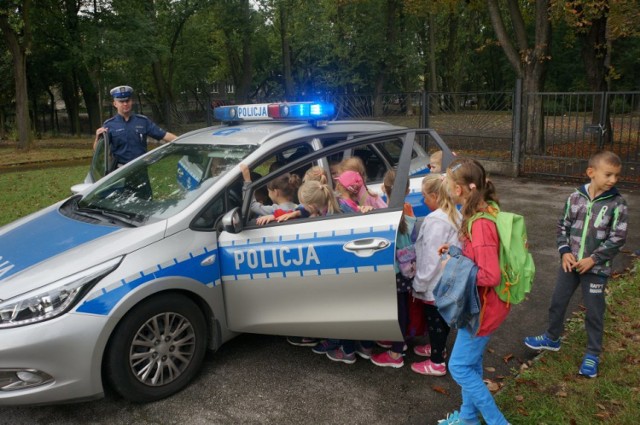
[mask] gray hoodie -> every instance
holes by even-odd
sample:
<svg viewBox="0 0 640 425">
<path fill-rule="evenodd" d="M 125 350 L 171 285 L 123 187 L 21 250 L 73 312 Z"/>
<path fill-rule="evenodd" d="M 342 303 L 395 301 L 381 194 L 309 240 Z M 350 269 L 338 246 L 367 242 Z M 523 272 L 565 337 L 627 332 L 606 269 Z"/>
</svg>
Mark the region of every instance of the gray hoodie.
<svg viewBox="0 0 640 425">
<path fill-rule="evenodd" d="M 413 296 L 422 300 L 432 302 L 434 301 L 433 290 L 438 282 L 443 272 L 437 250 L 441 245 L 446 244 L 454 246 L 461 247 L 461 243 L 458 230 L 450 221 L 446 213 L 440 208 L 426 216 L 421 226 L 418 237 L 415 242 L 416 256 L 416 274 L 413 281 Z M 458 213 L 459 225 L 461 218 L 459 211 Z"/>
</svg>

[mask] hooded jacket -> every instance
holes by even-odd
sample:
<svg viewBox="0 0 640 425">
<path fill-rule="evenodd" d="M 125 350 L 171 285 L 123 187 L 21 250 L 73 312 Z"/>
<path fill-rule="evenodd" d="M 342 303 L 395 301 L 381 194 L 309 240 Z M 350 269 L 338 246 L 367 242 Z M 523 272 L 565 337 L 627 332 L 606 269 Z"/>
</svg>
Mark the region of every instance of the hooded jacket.
<svg viewBox="0 0 640 425">
<path fill-rule="evenodd" d="M 595 264 L 589 273 L 605 276 L 611 276 L 611 261 L 626 242 L 628 213 L 627 203 L 615 187 L 599 195 L 595 199 L 591 199 L 588 190 L 590 184 L 585 184 L 570 195 L 565 205 L 564 213 L 557 225 L 557 242 L 558 250 L 561 256 L 565 253 L 572 253 L 578 261 L 589 256 L 594 260 Z"/>
</svg>

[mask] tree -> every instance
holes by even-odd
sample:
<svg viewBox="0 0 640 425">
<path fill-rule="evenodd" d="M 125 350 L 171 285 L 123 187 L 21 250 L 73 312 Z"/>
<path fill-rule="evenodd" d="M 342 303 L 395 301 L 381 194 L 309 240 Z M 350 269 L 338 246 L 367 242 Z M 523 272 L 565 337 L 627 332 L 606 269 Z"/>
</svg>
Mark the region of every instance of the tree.
<svg viewBox="0 0 640 425">
<path fill-rule="evenodd" d="M 32 138 L 31 127 L 31 122 L 29 114 L 29 100 L 27 80 L 27 57 L 31 42 L 30 21 L 31 0 L 26 0 L 6 2 L 0 9 L 0 27 L 6 44 L 12 56 L 14 78 L 15 82 L 16 106 L 16 124 L 18 131 L 18 149 L 27 150 L 31 147 Z"/>
<path fill-rule="evenodd" d="M 523 14 L 523 9 L 527 3 L 520 3 L 516 0 L 506 0 L 510 25 L 513 29 L 512 35 L 507 31 L 504 17 L 497 0 L 487 0 L 490 19 L 497 38 L 509 62 L 519 78 L 523 79 L 524 103 L 523 126 L 525 145 L 528 151 L 532 153 L 544 153 L 544 121 L 541 102 L 536 102 L 534 94 L 543 90 L 548 61 L 550 60 L 549 54 L 551 38 L 550 7 L 550 0 L 535 0 L 535 7 L 533 45 L 529 40 Z"/>
</svg>

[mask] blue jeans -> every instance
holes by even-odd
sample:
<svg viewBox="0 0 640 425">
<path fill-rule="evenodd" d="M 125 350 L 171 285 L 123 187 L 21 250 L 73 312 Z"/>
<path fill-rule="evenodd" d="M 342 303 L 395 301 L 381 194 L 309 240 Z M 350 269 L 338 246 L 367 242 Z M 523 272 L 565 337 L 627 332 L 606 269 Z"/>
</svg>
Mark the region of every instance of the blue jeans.
<svg viewBox="0 0 640 425">
<path fill-rule="evenodd" d="M 488 425 L 504 425 L 508 423 L 496 404 L 490 391 L 483 381 L 483 356 L 490 338 L 489 336 L 474 336 L 464 328 L 458 330 L 448 367 L 451 374 L 462 390 L 462 405 L 460 409 L 460 418 L 470 424 L 479 424 L 478 416 L 479 412 Z"/>
</svg>

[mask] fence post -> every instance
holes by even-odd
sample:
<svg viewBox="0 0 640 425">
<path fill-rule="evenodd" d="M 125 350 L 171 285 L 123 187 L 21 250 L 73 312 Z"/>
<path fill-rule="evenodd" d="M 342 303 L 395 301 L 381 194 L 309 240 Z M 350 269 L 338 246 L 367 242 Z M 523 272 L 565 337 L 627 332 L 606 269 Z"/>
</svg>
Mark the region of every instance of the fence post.
<svg viewBox="0 0 640 425">
<path fill-rule="evenodd" d="M 516 81 L 513 104 L 513 139 L 512 152 L 513 174 L 514 177 L 518 177 L 521 157 L 521 141 L 522 109 L 522 95 L 523 83 L 522 79 L 516 79 Z"/>
<path fill-rule="evenodd" d="M 424 89 L 421 93 L 421 100 L 422 106 L 421 110 L 420 125 L 421 128 L 429 128 L 429 109 L 428 94 Z"/>
</svg>

